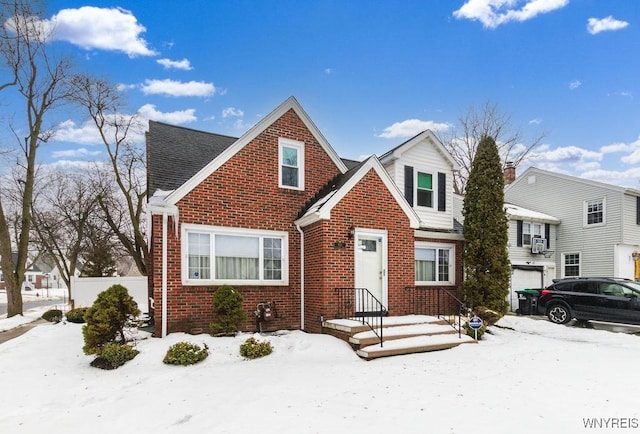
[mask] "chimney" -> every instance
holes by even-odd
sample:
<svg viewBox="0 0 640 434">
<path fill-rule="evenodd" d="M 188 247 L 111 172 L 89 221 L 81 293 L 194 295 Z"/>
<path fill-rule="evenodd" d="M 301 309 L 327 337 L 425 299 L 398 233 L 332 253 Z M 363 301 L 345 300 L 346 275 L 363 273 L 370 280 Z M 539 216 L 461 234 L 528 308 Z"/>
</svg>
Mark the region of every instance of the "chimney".
<svg viewBox="0 0 640 434">
<path fill-rule="evenodd" d="M 504 185 L 508 185 L 515 181 L 516 177 L 516 169 L 514 163 L 511 161 L 507 161 L 505 164 L 503 171 L 504 181 Z"/>
</svg>

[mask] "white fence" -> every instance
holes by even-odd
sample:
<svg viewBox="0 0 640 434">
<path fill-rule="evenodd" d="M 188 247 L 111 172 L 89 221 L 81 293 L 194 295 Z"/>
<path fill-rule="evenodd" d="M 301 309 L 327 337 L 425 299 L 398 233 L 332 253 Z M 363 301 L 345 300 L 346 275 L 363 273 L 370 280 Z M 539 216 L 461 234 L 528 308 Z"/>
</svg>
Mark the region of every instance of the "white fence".
<svg viewBox="0 0 640 434">
<path fill-rule="evenodd" d="M 139 277 L 73 277 L 71 283 L 71 297 L 75 307 L 90 307 L 96 299 L 98 294 L 115 284 L 119 284 L 127 288 L 129 294 L 133 297 L 142 313 L 148 313 L 149 309 L 148 288 L 146 275 Z"/>
</svg>

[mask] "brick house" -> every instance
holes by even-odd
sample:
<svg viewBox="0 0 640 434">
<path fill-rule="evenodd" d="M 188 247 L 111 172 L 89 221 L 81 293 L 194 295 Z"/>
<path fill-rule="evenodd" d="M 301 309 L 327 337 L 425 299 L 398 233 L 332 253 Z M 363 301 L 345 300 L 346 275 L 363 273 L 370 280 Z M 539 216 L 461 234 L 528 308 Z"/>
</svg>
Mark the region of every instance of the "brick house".
<svg viewBox="0 0 640 434">
<path fill-rule="evenodd" d="M 338 288 L 367 288 L 382 304 L 390 316 L 415 313 L 414 287 L 422 285 L 455 289 L 462 279 L 461 245 L 462 239 L 451 214 L 429 226 L 430 215 L 423 199 L 431 194 L 436 214 L 451 213 L 452 171 L 456 167 L 441 150 L 425 152 L 438 160 L 437 184 L 427 185 L 424 172 L 417 173 L 416 188 L 420 187 L 420 207 L 407 200 L 391 173 L 398 162 L 416 150 L 441 146 L 433 136 L 420 135 L 380 159 L 373 155 L 360 163 L 341 159 L 295 99 L 289 98 L 241 137 L 235 138 L 150 121 L 147 140 L 150 236 L 149 285 L 157 336 L 196 329 L 208 330 L 211 314 L 212 295 L 218 286 L 228 283 L 241 292 L 248 318 L 242 330 L 256 330 L 257 326 L 253 313 L 259 304 L 272 302 L 276 312 L 268 327 L 275 329 L 298 329 L 320 333 L 323 319 L 335 318 L 339 309 Z M 416 264 L 426 265 L 429 270 L 418 274 L 425 277 L 417 280 Z M 369 309 L 355 301 L 357 311 Z"/>
</svg>

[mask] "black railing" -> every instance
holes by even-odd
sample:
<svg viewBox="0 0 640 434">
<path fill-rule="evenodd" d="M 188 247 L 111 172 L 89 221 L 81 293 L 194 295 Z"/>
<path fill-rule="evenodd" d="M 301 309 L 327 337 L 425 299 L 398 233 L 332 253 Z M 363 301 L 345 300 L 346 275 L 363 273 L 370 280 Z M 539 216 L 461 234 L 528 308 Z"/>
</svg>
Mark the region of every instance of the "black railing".
<svg viewBox="0 0 640 434">
<path fill-rule="evenodd" d="M 444 288 L 436 287 L 411 287 L 404 288 L 411 293 L 411 300 L 414 314 L 433 316 L 445 321 L 455 329 L 458 333 L 461 338 L 462 321 L 462 317 L 468 315 L 468 307 L 450 291 Z"/>
<path fill-rule="evenodd" d="M 348 319 L 356 321 L 368 326 L 375 335 L 379 338 L 381 348 L 383 344 L 383 317 L 387 315 L 387 310 L 381 302 L 366 288 L 335 288 L 338 295 L 338 310 L 335 315 L 339 319 Z"/>
</svg>

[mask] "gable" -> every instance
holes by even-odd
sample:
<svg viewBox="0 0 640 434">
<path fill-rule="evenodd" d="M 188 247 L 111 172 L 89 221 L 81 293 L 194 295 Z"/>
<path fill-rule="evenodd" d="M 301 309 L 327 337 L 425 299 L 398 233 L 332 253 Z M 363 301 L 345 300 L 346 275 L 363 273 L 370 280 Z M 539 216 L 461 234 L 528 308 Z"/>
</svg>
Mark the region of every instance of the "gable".
<svg viewBox="0 0 640 434">
<path fill-rule="evenodd" d="M 331 218 L 331 213 L 334 208 L 369 172 L 373 171 L 382 182 L 393 198 L 408 218 L 410 223 L 410 227 L 417 229 L 420 225 L 420 220 L 412 208 L 408 203 L 375 156 L 371 156 L 359 165 L 355 167 L 335 181 L 334 188 L 322 197 L 307 207 L 296 222 L 300 226 L 304 227 L 320 220 L 327 220 Z M 384 214 L 384 209 L 379 211 Z"/>
<path fill-rule="evenodd" d="M 306 128 L 336 167 L 342 174 L 348 169 L 306 113 L 295 99 L 291 97 L 259 122 L 246 133 L 207 164 L 185 182 L 168 195 L 166 199 L 168 203 L 175 204 L 244 148 L 261 135 L 271 126 L 288 113 L 293 114 Z M 288 129 L 274 131 L 276 135 L 298 141 L 297 134 L 287 133 Z"/>
<path fill-rule="evenodd" d="M 416 155 L 428 155 L 428 157 L 435 165 L 446 167 L 452 171 L 459 170 L 459 166 L 437 137 L 430 131 L 430 130 L 426 130 L 413 137 L 380 157 L 380 162 L 385 166 L 399 159 L 408 159 L 415 158 Z"/>
</svg>

